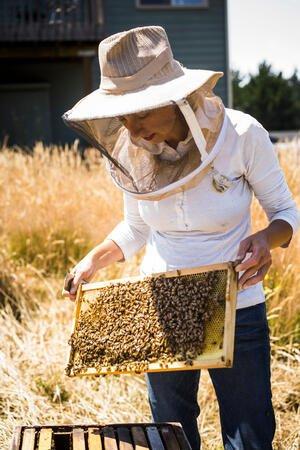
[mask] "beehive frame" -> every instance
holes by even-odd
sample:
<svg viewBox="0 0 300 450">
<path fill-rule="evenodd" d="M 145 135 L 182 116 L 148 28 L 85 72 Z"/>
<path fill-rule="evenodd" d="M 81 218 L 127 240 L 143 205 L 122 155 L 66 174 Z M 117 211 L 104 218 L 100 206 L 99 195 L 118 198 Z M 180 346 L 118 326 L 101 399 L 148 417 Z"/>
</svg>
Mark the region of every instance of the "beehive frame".
<svg viewBox="0 0 300 450">
<path fill-rule="evenodd" d="M 20 426 L 15 429 L 11 445 L 10 450 L 132 450 L 136 449 L 153 450 L 191 450 L 189 443 L 179 423 L 135 423 L 125 424 L 89 425 L 54 425 Z"/>
<path fill-rule="evenodd" d="M 185 362 L 177 361 L 166 364 L 162 364 L 159 360 L 154 362 L 150 362 L 147 370 L 142 370 L 142 372 L 155 372 L 209 368 L 220 368 L 231 367 L 233 362 L 235 320 L 236 312 L 237 280 L 237 275 L 232 262 L 228 262 L 189 269 L 184 269 L 152 274 L 151 278 L 165 277 L 166 278 L 187 276 L 196 276 L 205 272 L 222 271 L 226 271 L 226 286 L 224 302 L 224 322 L 222 326 L 222 345 L 217 347 L 213 345 L 209 340 L 210 328 L 212 331 L 212 327 L 208 322 L 207 327 L 207 340 L 203 352 L 189 364 Z M 102 288 L 122 283 L 142 281 L 150 277 L 137 276 L 101 282 L 81 284 L 77 292 L 74 316 L 73 329 L 73 334 L 77 327 L 84 299 L 85 303 L 89 300 L 93 300 Z M 92 367 L 88 367 L 80 373 L 75 376 L 84 376 L 116 374 L 136 372 L 137 371 L 121 371 L 113 367 L 101 367 L 101 370 Z M 76 356 L 76 350 L 71 348 L 68 365 L 70 377 L 75 375 L 72 369 Z"/>
</svg>

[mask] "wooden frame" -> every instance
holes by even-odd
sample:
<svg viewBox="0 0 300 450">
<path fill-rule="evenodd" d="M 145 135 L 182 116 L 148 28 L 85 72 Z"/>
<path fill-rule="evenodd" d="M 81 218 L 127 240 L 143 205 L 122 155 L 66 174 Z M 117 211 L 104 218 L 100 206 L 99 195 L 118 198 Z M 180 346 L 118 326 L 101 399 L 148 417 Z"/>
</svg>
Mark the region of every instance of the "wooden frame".
<svg viewBox="0 0 300 450">
<path fill-rule="evenodd" d="M 231 367 L 233 362 L 234 340 L 237 288 L 237 275 L 232 262 L 228 262 L 189 269 L 178 270 L 153 274 L 150 278 L 157 278 L 161 276 L 168 278 L 177 276 L 198 274 L 206 272 L 222 270 L 227 270 L 227 280 L 225 304 L 224 331 L 222 342 L 223 342 L 222 348 L 216 348 L 209 353 L 204 350 L 202 354 L 192 361 L 192 365 L 188 365 L 183 362 L 175 362 L 161 365 L 159 361 L 150 363 L 147 372 L 158 372 L 182 370 L 191 370 L 207 368 L 220 368 Z M 134 277 L 128 277 L 109 281 L 81 284 L 78 289 L 76 299 L 72 333 L 74 333 L 78 322 L 81 310 L 83 295 L 84 293 L 93 296 L 93 292 L 107 286 L 121 283 L 141 281 L 145 279 L 149 279 L 149 277 L 138 276 Z M 108 368 L 103 366 L 101 373 L 94 368 L 89 368 L 83 373 L 76 376 L 87 376 L 113 374 L 132 373 L 125 371 L 120 372 L 114 367 Z M 71 367 L 76 356 L 76 352 L 71 348 L 68 362 Z M 72 369 L 69 376 L 75 376 Z"/>
<path fill-rule="evenodd" d="M 68 425 L 20 426 L 16 427 L 14 433 L 10 450 L 51 450 L 53 441 L 59 449 L 66 448 L 74 450 L 134 450 L 132 449 L 157 450 L 171 449 L 178 450 L 192 450 L 180 423 L 124 423 L 122 424 L 92 425 Z"/>
<path fill-rule="evenodd" d="M 148 10 L 158 10 L 156 9 L 163 10 L 172 10 L 193 9 L 207 9 L 209 6 L 209 0 L 203 0 L 201 5 L 171 5 L 173 4 L 167 5 L 161 5 L 157 4 L 149 5 L 145 5 L 141 4 L 140 0 L 136 0 L 136 7 L 137 9 Z"/>
<path fill-rule="evenodd" d="M 65 0 L 48 1 L 46 2 L 27 0 L 1 0 L 1 12 L 3 16 L 0 33 L 0 41 L 12 42 L 37 41 L 42 41 L 46 42 L 53 41 L 98 41 L 103 34 L 104 23 L 103 0 L 87 0 L 74 4 L 75 8 L 70 8 L 69 2 Z"/>
</svg>

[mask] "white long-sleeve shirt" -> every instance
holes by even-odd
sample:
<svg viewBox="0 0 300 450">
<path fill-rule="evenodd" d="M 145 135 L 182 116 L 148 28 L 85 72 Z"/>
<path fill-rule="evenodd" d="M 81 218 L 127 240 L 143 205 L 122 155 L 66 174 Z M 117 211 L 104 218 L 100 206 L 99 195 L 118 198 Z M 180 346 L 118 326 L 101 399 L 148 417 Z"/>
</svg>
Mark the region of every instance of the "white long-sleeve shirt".
<svg viewBox="0 0 300 450">
<path fill-rule="evenodd" d="M 280 218 L 289 223 L 295 233 L 299 225 L 299 214 L 284 177 L 272 144 L 266 131 L 253 117 L 236 110 L 226 109 L 226 115 L 217 145 L 223 146 L 214 161 L 214 167 L 222 174 L 234 180 L 230 188 L 223 193 L 217 192 L 212 185 L 211 173 L 207 173 L 196 187 L 158 201 L 140 200 L 124 193 L 124 218 L 107 237 L 115 242 L 121 249 L 126 261 L 146 244 L 146 249 L 140 270 L 141 274 L 146 275 L 154 273 L 236 260 L 240 242 L 251 234 L 250 207 L 253 193 L 258 199 L 270 222 Z M 238 292 L 237 308 L 252 306 L 265 300 L 262 282 Z"/>
</svg>

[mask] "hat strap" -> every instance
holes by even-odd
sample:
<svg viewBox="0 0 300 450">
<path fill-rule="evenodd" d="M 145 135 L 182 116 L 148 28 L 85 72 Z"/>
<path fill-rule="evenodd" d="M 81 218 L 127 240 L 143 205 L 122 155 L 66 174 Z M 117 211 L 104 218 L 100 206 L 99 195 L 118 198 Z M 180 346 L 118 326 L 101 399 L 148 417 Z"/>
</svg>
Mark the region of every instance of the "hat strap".
<svg viewBox="0 0 300 450">
<path fill-rule="evenodd" d="M 195 142 L 198 148 L 202 158 L 202 163 L 208 155 L 205 149 L 206 147 L 206 141 L 202 131 L 195 114 L 188 101 L 184 97 L 183 99 L 175 101 L 185 118 Z"/>
</svg>

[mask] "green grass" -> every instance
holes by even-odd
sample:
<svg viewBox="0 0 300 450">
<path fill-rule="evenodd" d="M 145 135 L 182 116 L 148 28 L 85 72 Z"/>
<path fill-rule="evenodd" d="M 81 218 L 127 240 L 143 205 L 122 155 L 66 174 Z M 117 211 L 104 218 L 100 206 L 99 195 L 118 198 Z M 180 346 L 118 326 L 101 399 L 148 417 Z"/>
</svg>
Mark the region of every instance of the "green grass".
<svg viewBox="0 0 300 450">
<path fill-rule="evenodd" d="M 65 229 L 52 231 L 40 229 L 27 232 L 22 231 L 13 233 L 8 237 L 8 253 L 14 261 L 21 265 L 31 265 L 40 270 L 46 275 L 54 274 L 59 276 L 63 276 L 67 270 L 85 255 L 92 246 L 88 237 L 84 237 L 80 232 Z"/>
</svg>

